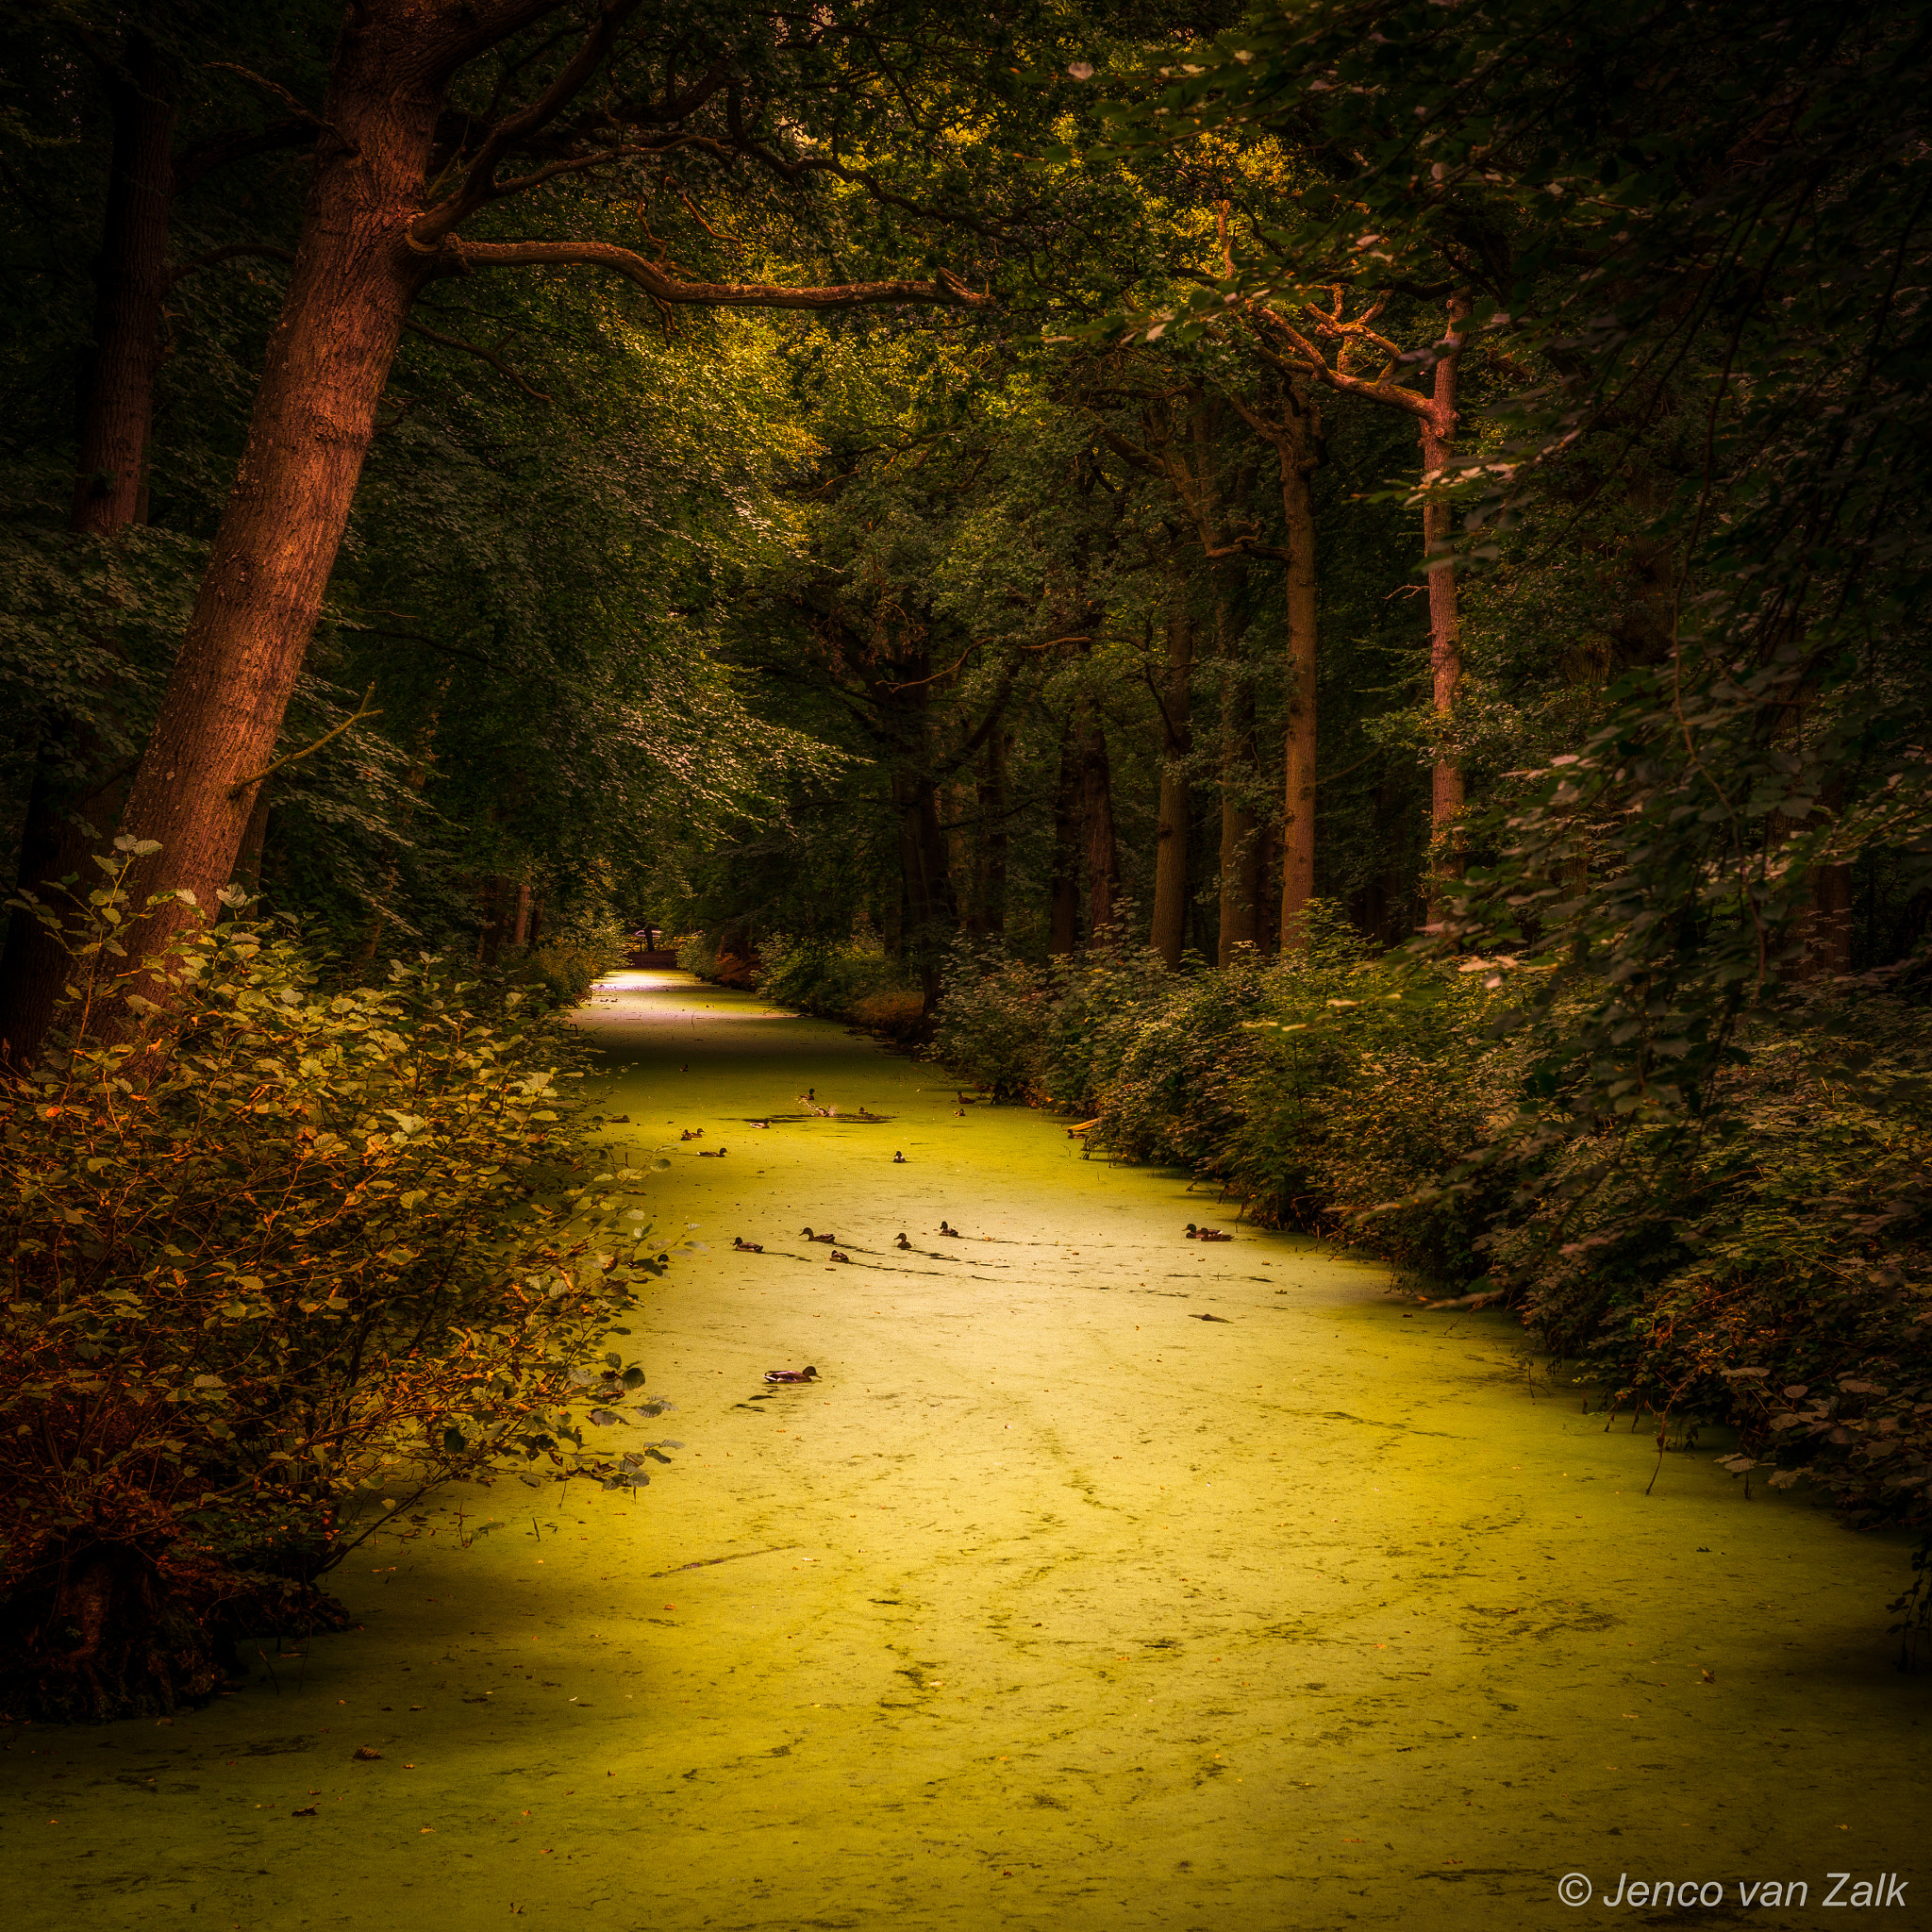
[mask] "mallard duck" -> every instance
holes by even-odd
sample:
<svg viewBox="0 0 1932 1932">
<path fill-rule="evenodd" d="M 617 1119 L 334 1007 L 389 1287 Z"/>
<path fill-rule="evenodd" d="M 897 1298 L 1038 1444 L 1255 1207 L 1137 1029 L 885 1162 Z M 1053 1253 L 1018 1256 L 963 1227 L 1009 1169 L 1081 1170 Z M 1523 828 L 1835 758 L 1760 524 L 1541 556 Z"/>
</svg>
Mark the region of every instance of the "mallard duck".
<svg viewBox="0 0 1932 1932">
<path fill-rule="evenodd" d="M 833 1233 L 816 1234 L 808 1225 L 801 1230 L 803 1238 L 810 1241 L 832 1245 L 836 1244 L 837 1238 Z"/>
<path fill-rule="evenodd" d="M 894 1164 L 907 1164 L 906 1157 L 902 1151 L 895 1151 L 892 1159 Z"/>
<path fill-rule="evenodd" d="M 943 1218 L 937 1232 L 941 1236 L 951 1238 L 960 1238 L 959 1231 L 950 1225 Z"/>
<path fill-rule="evenodd" d="M 1186 1239 L 1211 1241 L 1221 1241 L 1232 1240 L 1231 1236 L 1217 1228 L 1209 1227 L 1198 1227 L 1191 1222 L 1186 1228 Z"/>
<path fill-rule="evenodd" d="M 913 1245 L 905 1232 L 901 1231 L 897 1237 L 895 1244 L 900 1251 L 910 1251 Z"/>
<path fill-rule="evenodd" d="M 700 1149 L 698 1158 L 721 1158 L 724 1157 L 728 1150 L 722 1146 L 715 1150 L 706 1150 Z"/>
<path fill-rule="evenodd" d="M 851 1257 L 835 1247 L 828 1257 L 829 1261 L 835 1263 L 849 1263 Z"/>
<path fill-rule="evenodd" d="M 808 1365 L 803 1371 L 774 1370 L 766 1372 L 763 1378 L 769 1384 L 794 1384 L 815 1381 L 819 1374 L 814 1366 Z"/>
<path fill-rule="evenodd" d="M 758 1254 L 763 1252 L 762 1245 L 758 1243 L 746 1241 L 741 1237 L 734 1237 L 733 1247 L 735 1251 Z"/>
<path fill-rule="evenodd" d="M 688 1142 L 698 1137 L 692 1131 L 687 1128 L 681 1132 L 679 1139 L 681 1142 Z"/>
</svg>

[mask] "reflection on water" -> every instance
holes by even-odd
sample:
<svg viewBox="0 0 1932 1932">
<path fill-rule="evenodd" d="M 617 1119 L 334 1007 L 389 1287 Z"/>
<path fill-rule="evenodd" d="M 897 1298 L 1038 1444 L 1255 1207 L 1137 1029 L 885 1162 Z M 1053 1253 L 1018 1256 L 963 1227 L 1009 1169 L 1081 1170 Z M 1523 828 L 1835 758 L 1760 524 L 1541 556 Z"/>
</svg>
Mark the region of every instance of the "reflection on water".
<svg viewBox="0 0 1932 1932">
<path fill-rule="evenodd" d="M 363 1926 L 411 1907 L 460 1927 L 590 1907 L 619 1926 L 1133 1927 L 1523 1926 L 1567 1923 L 1558 1879 L 1813 1879 L 1832 1870 L 1916 1875 L 1924 1686 L 1890 1672 L 1882 1607 L 1903 1572 L 1898 1546 L 1848 1537 L 1797 1500 L 1753 1500 L 1706 1457 L 1670 1456 L 1651 1498 L 1652 1445 L 1583 1412 L 1580 1392 L 1524 1374 L 1521 1334 L 1504 1317 L 1407 1314 L 1373 1270 L 1241 1225 L 1171 1176 L 1108 1169 L 1024 1108 L 966 1108 L 932 1070 L 675 974 L 629 973 L 605 982 L 581 1016 L 608 1047 L 610 1138 L 675 1263 L 636 1339 L 686 1445 L 641 1499 L 506 1486 L 448 1500 L 413 1541 L 358 1554 L 340 1585 L 367 1628 L 273 1660 L 279 1678 L 175 1723 L 10 1737 L 3 1769 L 15 1925 Z M 1237 1239 L 1203 1249 L 1183 1233 L 1204 1211 Z M 810 1363 L 818 1382 L 768 1389 L 764 1373 Z M 793 1229 L 836 1227 L 845 1265 Z M 1754 1924 L 1810 1924 L 1811 1913 L 1752 1910 Z M 853 1114 L 893 1115 L 890 1141 Z M 729 1130 L 727 1161 L 697 1158 Z"/>
</svg>

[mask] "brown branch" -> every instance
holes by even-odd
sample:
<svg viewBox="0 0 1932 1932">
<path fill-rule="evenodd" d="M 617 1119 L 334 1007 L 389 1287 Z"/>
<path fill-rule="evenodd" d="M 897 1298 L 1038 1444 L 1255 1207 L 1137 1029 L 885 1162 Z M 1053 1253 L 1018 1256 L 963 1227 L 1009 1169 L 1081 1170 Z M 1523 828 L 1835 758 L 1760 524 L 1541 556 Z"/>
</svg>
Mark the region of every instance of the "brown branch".
<svg viewBox="0 0 1932 1932">
<path fill-rule="evenodd" d="M 759 284 L 724 284 L 687 280 L 666 274 L 633 251 L 611 243 L 582 242 L 477 242 L 450 236 L 438 252 L 449 264 L 440 272 L 448 275 L 496 267 L 590 266 L 608 268 L 626 278 L 658 301 L 668 304 L 800 309 L 834 309 L 878 303 L 934 303 L 977 310 L 993 308 L 992 297 L 973 292 L 942 268 L 931 282 L 891 281 L 799 288 Z"/>
<path fill-rule="evenodd" d="M 553 397 L 539 390 L 505 361 L 496 352 L 478 344 L 441 333 L 412 319 L 404 325 L 409 332 L 436 344 L 462 351 L 484 361 L 532 398 L 545 404 L 554 403 Z"/>
<path fill-rule="evenodd" d="M 522 112 L 507 118 L 490 130 L 457 192 L 438 208 L 426 211 L 408 226 L 408 240 L 415 248 L 432 248 L 466 217 L 489 202 L 563 171 L 570 163 L 559 162 L 513 184 L 497 184 L 495 171 L 512 148 L 555 120 L 605 63 L 621 25 L 641 5 L 641 0 L 607 0 L 591 27 L 550 87 Z"/>
</svg>

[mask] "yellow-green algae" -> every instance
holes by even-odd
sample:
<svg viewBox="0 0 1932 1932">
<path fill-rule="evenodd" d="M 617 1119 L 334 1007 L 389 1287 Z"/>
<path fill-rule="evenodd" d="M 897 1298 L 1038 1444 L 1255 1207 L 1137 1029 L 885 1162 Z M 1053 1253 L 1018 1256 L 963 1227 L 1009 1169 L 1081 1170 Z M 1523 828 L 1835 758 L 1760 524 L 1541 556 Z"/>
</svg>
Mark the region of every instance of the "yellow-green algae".
<svg viewBox="0 0 1932 1932">
<path fill-rule="evenodd" d="M 1850 1537 L 1801 1501 L 1753 1499 L 1705 1457 L 1656 1452 L 1524 1373 L 1522 1333 L 1503 1318 L 1408 1314 L 1378 1273 L 1297 1238 L 1249 1231 L 1207 1248 L 1182 1239 L 1187 1221 L 1220 1218 L 1176 1176 L 1106 1167 L 1038 1114 L 957 1105 L 936 1070 L 675 974 L 607 980 L 582 1016 L 609 1049 L 612 1155 L 650 1174 L 640 1196 L 677 1259 L 633 1341 L 685 1446 L 641 1498 L 505 1485 L 447 1499 L 417 1541 L 359 1555 L 337 1581 L 366 1630 L 312 1642 L 245 1691 L 168 1724 L 9 1732 L 3 1759 L 7 1923 L 13 1927 L 484 1925 L 590 1909 L 611 1927 L 1111 1927 L 1540 1926 L 1634 1916 L 1601 1900 L 1632 1879 L 1722 1881 L 1726 1913 L 1763 1925 L 1815 1925 L 1832 1872 L 1901 1876 L 1908 1924 L 1924 1905 L 1924 1681 L 1896 1674 L 1882 1608 L 1904 1573 L 1898 1542 Z M 890 1116 L 748 1126 L 812 1086 L 820 1101 Z M 1740 1911 L 1738 1881 L 1807 1880 L 1806 1908 Z M 822 1381 L 758 1401 L 763 1370 L 810 1364 Z M 1594 1881 L 1591 1904 L 1568 1910 L 1555 1889 L 1573 1871 Z M 838 1235 L 849 1266 L 798 1237 L 804 1224 Z"/>
</svg>

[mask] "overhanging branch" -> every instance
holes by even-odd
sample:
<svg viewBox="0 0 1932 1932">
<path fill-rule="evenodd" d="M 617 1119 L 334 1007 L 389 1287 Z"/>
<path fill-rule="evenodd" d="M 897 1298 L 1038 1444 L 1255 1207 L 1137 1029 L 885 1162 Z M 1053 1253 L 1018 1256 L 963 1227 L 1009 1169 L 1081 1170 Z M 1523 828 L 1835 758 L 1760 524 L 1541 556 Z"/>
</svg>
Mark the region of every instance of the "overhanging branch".
<svg viewBox="0 0 1932 1932">
<path fill-rule="evenodd" d="M 992 297 L 974 292 L 941 268 L 930 282 L 889 281 L 810 287 L 701 282 L 670 275 L 637 253 L 615 244 L 593 242 L 479 242 L 450 236 L 436 252 L 443 260 L 437 273 L 453 275 L 481 269 L 513 267 L 601 267 L 618 274 L 661 302 L 674 305 L 791 309 L 832 309 L 884 303 L 931 303 L 977 310 L 993 308 Z"/>
</svg>

